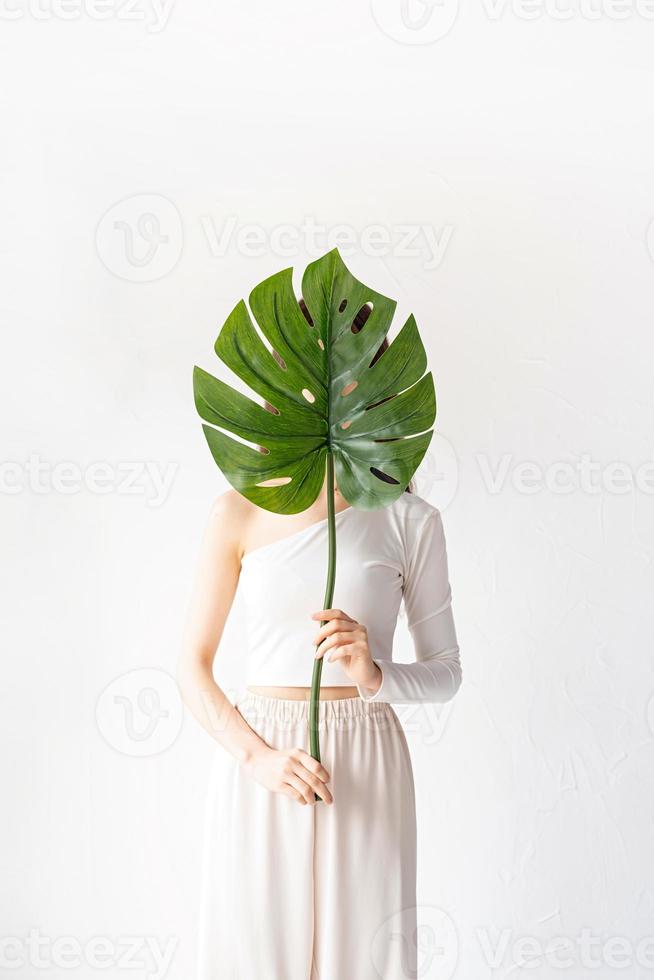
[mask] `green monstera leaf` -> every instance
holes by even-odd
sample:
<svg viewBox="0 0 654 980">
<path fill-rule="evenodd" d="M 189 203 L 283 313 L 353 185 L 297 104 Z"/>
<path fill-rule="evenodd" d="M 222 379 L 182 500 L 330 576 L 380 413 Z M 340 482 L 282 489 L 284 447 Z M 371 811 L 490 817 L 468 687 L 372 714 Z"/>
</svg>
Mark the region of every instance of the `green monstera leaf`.
<svg viewBox="0 0 654 980">
<path fill-rule="evenodd" d="M 425 374 L 427 357 L 413 315 L 371 368 L 371 363 L 390 326 L 397 303 L 355 280 L 335 249 L 306 267 L 301 291 L 312 322 L 308 324 L 293 289 L 291 268 L 277 273 L 253 288 L 248 303 L 262 333 L 284 363 L 280 364 L 258 334 L 244 301 L 239 302 L 225 323 L 214 346 L 217 356 L 243 381 L 274 408 L 274 413 L 196 366 L 194 376 L 196 410 L 209 425 L 203 426 L 211 454 L 231 485 L 256 505 L 280 514 L 295 514 L 308 508 L 319 495 L 325 480 L 327 453 L 333 453 L 336 481 L 342 496 L 352 506 L 371 511 L 389 504 L 403 492 L 429 446 L 437 408 L 432 373 Z M 355 315 L 367 304 L 373 308 L 362 330 L 352 331 Z M 225 434 L 222 428 L 255 445 L 249 446 Z"/>
<path fill-rule="evenodd" d="M 334 479 L 343 498 L 352 506 L 369 511 L 388 505 L 402 494 L 429 447 L 436 410 L 434 385 L 416 323 L 411 315 L 390 345 L 373 361 L 391 325 L 396 303 L 353 278 L 336 249 L 307 266 L 301 283 L 307 318 L 293 289 L 291 268 L 275 274 L 255 287 L 249 296 L 249 307 L 272 352 L 261 338 L 243 300 L 231 312 L 215 343 L 215 353 L 246 385 L 269 403 L 272 411 L 196 366 L 194 373 L 194 399 L 213 458 L 232 486 L 254 504 L 279 514 L 295 514 L 308 508 L 318 497 L 327 478 L 329 553 L 324 609 L 331 608 L 336 570 Z M 314 660 L 309 718 L 310 752 L 319 761 L 318 712 L 322 659 Z M 372 308 L 361 330 L 354 325 L 364 307 Z"/>
</svg>

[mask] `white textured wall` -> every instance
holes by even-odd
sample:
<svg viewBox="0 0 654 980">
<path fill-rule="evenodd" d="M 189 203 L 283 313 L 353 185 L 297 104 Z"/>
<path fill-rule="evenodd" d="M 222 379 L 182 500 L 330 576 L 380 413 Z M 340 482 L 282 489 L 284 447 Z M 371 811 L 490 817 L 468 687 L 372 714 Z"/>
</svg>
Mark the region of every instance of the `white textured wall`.
<svg viewBox="0 0 654 980">
<path fill-rule="evenodd" d="M 443 510 L 465 680 L 456 701 L 442 711 L 402 712 L 411 736 L 420 809 L 422 978 L 492 980 L 527 976 L 641 980 L 654 974 L 653 703 L 654 486 L 652 369 L 654 166 L 651 117 L 653 12 L 644 0 L 569 0 L 436 6 L 423 24 L 403 25 L 400 0 L 329 4 L 176 2 L 95 7 L 10 0 L 2 4 L 2 151 L 3 355 L 1 361 L 3 608 L 2 930 L 13 977 L 192 978 L 203 797 L 211 744 L 188 716 L 182 723 L 171 680 L 198 542 L 210 502 L 225 486 L 205 447 L 190 395 L 193 363 L 213 369 L 212 341 L 232 305 L 266 275 L 325 250 L 324 228 L 355 239 L 343 252 L 356 275 L 399 300 L 398 320 L 415 311 L 438 387 L 438 436 L 418 477 L 419 492 Z M 218 680 L 232 692 L 242 676 L 242 625 L 237 602 L 218 661 Z M 175 948 L 168 970 L 155 972 L 145 940 Z M 125 937 L 135 937 L 141 968 L 127 971 Z M 572 946 L 569 963 L 545 949 L 559 936 Z M 40 941 L 41 971 L 27 945 L 31 929 Z M 397 656 L 412 653 L 401 622 Z"/>
</svg>

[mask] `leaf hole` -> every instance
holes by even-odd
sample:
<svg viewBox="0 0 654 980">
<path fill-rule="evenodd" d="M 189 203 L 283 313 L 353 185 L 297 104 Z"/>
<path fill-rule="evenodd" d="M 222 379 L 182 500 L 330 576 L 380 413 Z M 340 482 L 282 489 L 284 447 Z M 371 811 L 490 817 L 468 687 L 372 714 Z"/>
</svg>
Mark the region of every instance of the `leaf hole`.
<svg viewBox="0 0 654 980">
<path fill-rule="evenodd" d="M 301 310 L 309 326 L 313 327 L 314 323 L 305 302 L 303 298 L 300 298 L 298 302 Z"/>
<path fill-rule="evenodd" d="M 347 299 L 343 299 L 339 307 L 339 313 L 343 313 L 347 307 L 348 300 Z"/>
<path fill-rule="evenodd" d="M 373 310 L 373 304 L 367 303 L 359 310 L 355 317 L 351 326 L 351 331 L 356 334 L 361 330 L 367 321 Z"/>
<path fill-rule="evenodd" d="M 365 411 L 376 407 L 386 402 L 397 396 L 394 394 L 390 395 L 385 397 L 376 403 L 372 403 L 366 406 L 365 407 Z"/>
<path fill-rule="evenodd" d="M 315 397 L 312 392 L 306 388 L 302 389 L 302 394 L 305 398 L 305 399 L 311 403 L 315 403 Z"/>
<path fill-rule="evenodd" d="M 340 392 L 341 396 L 345 396 L 351 393 L 358 385 L 358 381 L 354 380 L 346 385 Z"/>
<path fill-rule="evenodd" d="M 324 351 L 325 349 L 324 343 L 323 342 L 321 338 L 318 338 L 317 342 L 320 349 Z"/>
<path fill-rule="evenodd" d="M 398 485 L 399 481 L 391 476 L 376 468 L 371 466 L 370 471 L 372 474 L 383 482 L 391 484 Z"/>
<path fill-rule="evenodd" d="M 352 420 L 346 420 L 342 422 L 340 427 L 345 430 L 349 428 L 352 424 Z"/>
<path fill-rule="evenodd" d="M 369 365 L 370 369 L 377 362 L 389 346 L 388 338 L 385 336 L 382 342 L 375 355 Z"/>
<path fill-rule="evenodd" d="M 287 366 L 285 361 L 279 353 L 274 349 L 272 349 L 272 354 L 274 358 L 278 364 L 283 370 L 287 370 Z"/>
<path fill-rule="evenodd" d="M 280 486 L 288 484 L 292 479 L 292 477 L 283 477 L 275 478 L 268 480 L 256 483 L 256 486 L 261 487 L 267 487 Z"/>
</svg>

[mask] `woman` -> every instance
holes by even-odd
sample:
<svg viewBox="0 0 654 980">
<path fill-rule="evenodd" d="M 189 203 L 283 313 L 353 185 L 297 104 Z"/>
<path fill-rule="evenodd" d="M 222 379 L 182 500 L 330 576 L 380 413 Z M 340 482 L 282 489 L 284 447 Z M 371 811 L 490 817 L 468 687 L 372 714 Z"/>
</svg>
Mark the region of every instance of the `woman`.
<svg viewBox="0 0 654 980">
<path fill-rule="evenodd" d="M 440 511 L 407 489 L 395 502 L 377 511 L 356 510 L 336 493 L 337 567 L 333 609 L 315 609 L 324 590 L 327 550 L 327 484 L 313 505 L 298 515 L 280 516 L 255 506 L 235 491 L 227 491 L 215 502 L 205 535 L 179 666 L 179 684 L 185 703 L 218 744 L 207 812 L 199 980 L 397 980 L 416 976 L 416 833 L 413 776 L 407 743 L 391 702 L 444 702 L 453 697 L 461 684 L 461 667 L 452 611 L 445 541 Z M 246 603 L 249 654 L 246 688 L 233 705 L 213 679 L 213 661 L 238 585 Z M 321 764 L 308 754 L 308 712 L 313 654 L 324 659 L 319 720 Z M 392 662 L 392 640 L 401 600 L 415 649 L 415 663 Z"/>
</svg>

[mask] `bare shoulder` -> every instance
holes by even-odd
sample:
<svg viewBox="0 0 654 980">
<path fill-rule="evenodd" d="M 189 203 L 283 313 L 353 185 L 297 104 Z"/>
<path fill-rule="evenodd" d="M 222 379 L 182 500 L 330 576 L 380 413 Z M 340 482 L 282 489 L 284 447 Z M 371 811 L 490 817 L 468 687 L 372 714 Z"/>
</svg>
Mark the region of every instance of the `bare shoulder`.
<svg viewBox="0 0 654 980">
<path fill-rule="evenodd" d="M 213 501 L 209 517 L 209 524 L 211 532 L 221 543 L 223 547 L 228 547 L 240 559 L 243 549 L 242 545 L 253 515 L 259 509 L 235 489 L 231 488 L 221 494 Z"/>
<path fill-rule="evenodd" d="M 211 506 L 210 517 L 213 520 L 223 521 L 238 520 L 244 505 L 249 503 L 236 489 L 230 488 L 215 498 Z"/>
</svg>

